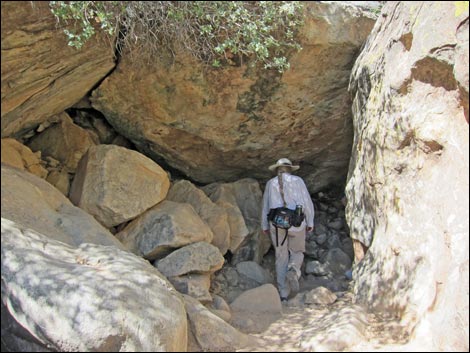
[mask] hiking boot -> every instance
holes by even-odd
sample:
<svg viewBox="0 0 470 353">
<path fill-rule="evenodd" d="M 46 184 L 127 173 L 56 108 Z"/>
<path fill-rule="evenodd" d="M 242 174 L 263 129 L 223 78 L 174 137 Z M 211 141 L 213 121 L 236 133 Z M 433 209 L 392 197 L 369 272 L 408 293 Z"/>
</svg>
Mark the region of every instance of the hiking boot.
<svg viewBox="0 0 470 353">
<path fill-rule="evenodd" d="M 299 284 L 295 270 L 292 269 L 287 272 L 286 278 L 290 288 L 290 294 L 291 296 L 295 296 L 299 291 Z"/>
<path fill-rule="evenodd" d="M 281 298 L 281 303 L 284 304 L 288 302 L 288 299 L 285 297 L 281 297 L 280 300 Z"/>
</svg>

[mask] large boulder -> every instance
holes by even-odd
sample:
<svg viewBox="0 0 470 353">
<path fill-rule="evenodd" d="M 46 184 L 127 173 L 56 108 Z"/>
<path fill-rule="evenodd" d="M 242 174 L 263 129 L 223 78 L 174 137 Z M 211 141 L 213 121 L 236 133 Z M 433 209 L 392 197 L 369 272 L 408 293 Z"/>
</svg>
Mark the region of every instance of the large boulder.
<svg viewBox="0 0 470 353">
<path fill-rule="evenodd" d="M 164 258 L 155 262 L 155 267 L 157 267 L 159 271 L 167 277 L 179 276 L 192 273 L 201 274 L 208 273 L 212 273 L 222 268 L 224 263 L 224 259 L 219 250 L 214 246 L 206 242 L 196 242 L 176 250 Z"/>
<path fill-rule="evenodd" d="M 280 319 L 282 315 L 282 307 L 278 291 L 274 285 L 270 284 L 265 284 L 258 287 L 245 291 L 238 296 L 230 305 L 232 313 L 231 323 L 244 332 L 254 332 L 259 333 L 264 331 L 274 322 Z"/>
<path fill-rule="evenodd" d="M 83 243 L 91 243 L 109 246 L 113 246 L 124 249 L 123 245 L 106 229 L 90 215 L 81 209 L 75 206 L 58 190 L 41 178 L 21 170 L 2 164 L 1 169 L 1 214 L 3 218 L 13 221 L 23 226 L 36 231 L 51 238 L 73 246 L 77 246 Z"/>
<path fill-rule="evenodd" d="M 75 248 L 2 218 L 1 223 L 1 235 L 2 311 L 2 347 L 12 351 L 25 348 L 39 347 L 38 351 L 106 351 L 110 352 L 127 351 L 187 351 L 187 320 L 184 304 L 180 296 L 163 276 L 146 261 L 130 253 L 113 247 L 90 244 L 83 244 Z M 8 312 L 10 320 L 3 322 L 4 310 Z M 14 327 L 12 319 L 19 324 Z"/>
<path fill-rule="evenodd" d="M 262 192 L 260 188 L 259 182 L 251 178 L 245 178 L 232 183 L 213 183 L 203 187 L 204 192 L 209 196 L 212 201 L 216 202 L 225 202 L 231 204 L 239 209 L 249 233 L 259 230 L 260 220 L 262 196 Z M 240 237 L 245 233 L 240 233 Z"/>
<path fill-rule="evenodd" d="M 241 262 L 236 265 L 236 270 L 240 276 L 253 281 L 260 285 L 273 282 L 273 279 L 269 271 L 262 267 L 257 263 L 253 261 L 247 261 L 245 262 Z"/>
<path fill-rule="evenodd" d="M 246 177 L 266 179 L 270 176 L 269 165 L 284 155 L 303 166 L 300 171 L 312 192 L 332 183 L 345 182 L 352 140 L 350 100 L 347 88 L 350 71 L 359 50 L 376 20 L 357 8 L 333 2 L 309 2 L 305 7 L 307 18 L 299 37 L 303 50 L 290 58 L 291 69 L 282 74 L 275 70 L 253 70 L 246 65 L 212 69 L 181 53 L 176 53 L 172 66 L 165 60 L 155 60 L 149 65 L 138 65 L 128 56 L 123 56 L 118 69 L 94 90 L 91 99 L 93 107 L 101 111 L 116 130 L 136 144 L 138 149 L 156 160 L 163 158 L 168 164 L 201 183 L 221 181 L 233 181 Z"/>
<path fill-rule="evenodd" d="M 187 204 L 164 200 L 135 219 L 131 222 L 120 232 L 116 234 L 116 237 L 133 252 L 150 260 L 154 260 L 165 256 L 175 249 L 188 245 L 195 242 L 204 241 L 210 243 L 213 237 L 211 230 L 206 223 L 202 221 L 191 205 Z"/>
<path fill-rule="evenodd" d="M 91 147 L 81 160 L 70 191 L 70 199 L 73 203 L 91 214 L 101 223 L 107 227 L 115 226 L 132 219 L 163 200 L 166 196 L 170 185 L 168 174 L 157 164 L 150 159 L 138 152 L 114 145 L 100 145 Z"/>
<path fill-rule="evenodd" d="M 109 44 L 100 36 L 93 38 L 80 50 L 68 46 L 66 37 L 50 10 L 48 2 L 35 1 L 31 2 L 1 1 L 1 35 L 2 49 L 1 72 L 1 137 L 20 137 L 77 102 L 103 78 L 114 67 L 113 52 Z"/>
<path fill-rule="evenodd" d="M 243 261 L 255 261 L 259 263 L 268 250 L 271 245 L 269 237 L 263 236 L 260 231 L 262 192 L 260 188 L 259 182 L 251 178 L 245 178 L 232 183 L 213 183 L 208 185 L 203 188 L 204 192 L 215 202 L 220 205 L 229 204 L 234 208 L 238 208 L 241 213 L 245 227 L 242 224 L 233 234 L 233 246 L 231 250 L 234 255 L 232 259 L 233 264 Z M 232 218 L 229 224 L 233 226 L 240 224 L 240 220 Z"/>
<path fill-rule="evenodd" d="M 468 25 L 469 19 L 468 2 L 387 2 L 379 19 L 353 69 L 350 86 L 353 102 L 355 136 L 346 190 L 347 200 L 346 215 L 352 238 L 366 249 L 370 247 L 363 259 L 356 253 L 354 274 L 356 299 L 370 308 L 399 317 L 403 325 L 413 332 L 413 338 L 422 339 L 429 344 L 425 350 L 468 350 L 469 303 L 468 298 L 469 276 L 469 219 L 468 214 L 469 192 L 468 59 Z"/>
<path fill-rule="evenodd" d="M 227 219 L 230 231 L 230 243 L 228 249 L 233 253 L 236 251 L 245 238 L 249 233 L 247 228 L 242 214 L 239 208 L 235 204 L 219 200 L 214 203 L 225 211 L 227 215 Z"/>
<path fill-rule="evenodd" d="M 213 235 L 212 244 L 218 248 L 222 254 L 225 254 L 230 245 L 230 227 L 228 221 L 227 213 L 224 208 L 219 207 L 208 198 L 205 193 L 190 182 L 186 180 L 180 180 L 172 185 L 166 199 L 182 203 L 187 203 L 191 205 L 205 223 L 211 228 Z"/>
<path fill-rule="evenodd" d="M 239 296 L 230 304 L 230 308 L 234 311 L 244 311 L 257 314 L 265 312 L 282 313 L 282 307 L 277 289 L 271 284 L 265 284 L 253 289 L 246 291 Z"/>
<path fill-rule="evenodd" d="M 185 306 L 188 316 L 190 334 L 196 340 L 195 344 L 198 349 L 194 351 L 210 351 L 214 352 L 229 351 L 235 351 L 235 349 L 244 347 L 248 344 L 254 342 L 252 338 L 239 331 L 214 314 L 194 298 L 184 295 Z"/>
</svg>

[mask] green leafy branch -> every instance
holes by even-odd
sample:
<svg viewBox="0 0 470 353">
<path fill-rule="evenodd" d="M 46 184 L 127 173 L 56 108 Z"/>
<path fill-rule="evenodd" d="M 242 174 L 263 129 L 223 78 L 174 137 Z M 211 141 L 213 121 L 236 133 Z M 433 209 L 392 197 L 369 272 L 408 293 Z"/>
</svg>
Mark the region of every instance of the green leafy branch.
<svg viewBox="0 0 470 353">
<path fill-rule="evenodd" d="M 99 30 L 103 31 L 114 38 L 118 38 L 116 44 L 119 51 L 138 52 L 140 57 L 150 58 L 161 55 L 163 47 L 174 53 L 180 46 L 200 60 L 215 67 L 226 65 L 240 65 L 247 62 L 254 64 L 260 63 L 267 69 L 275 69 L 282 72 L 289 68 L 287 56 L 293 50 L 301 50 L 300 45 L 296 41 L 296 34 L 303 22 L 302 2 L 296 1 L 120 1 L 50 1 L 50 9 L 59 22 L 66 25 L 64 32 L 68 38 L 68 44 L 79 49 Z"/>
</svg>

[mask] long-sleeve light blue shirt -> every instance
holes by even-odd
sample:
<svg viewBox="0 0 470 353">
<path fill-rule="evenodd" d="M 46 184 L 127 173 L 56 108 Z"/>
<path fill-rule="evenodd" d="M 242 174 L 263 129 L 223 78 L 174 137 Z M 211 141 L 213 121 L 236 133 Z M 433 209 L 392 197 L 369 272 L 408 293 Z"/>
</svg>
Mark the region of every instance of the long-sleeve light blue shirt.
<svg viewBox="0 0 470 353">
<path fill-rule="evenodd" d="M 299 227 L 293 227 L 289 230 L 296 231 L 300 231 L 304 230 L 306 225 L 313 228 L 314 224 L 314 206 L 306 186 L 302 178 L 285 172 L 280 175 L 282 175 L 284 196 L 287 207 L 293 210 L 296 208 L 296 205 L 302 205 L 305 215 L 305 219 Z M 263 197 L 263 203 L 261 224 L 264 231 L 270 229 L 267 215 L 270 209 L 274 208 L 283 207 L 283 200 L 280 192 L 278 175 L 267 182 Z"/>
</svg>

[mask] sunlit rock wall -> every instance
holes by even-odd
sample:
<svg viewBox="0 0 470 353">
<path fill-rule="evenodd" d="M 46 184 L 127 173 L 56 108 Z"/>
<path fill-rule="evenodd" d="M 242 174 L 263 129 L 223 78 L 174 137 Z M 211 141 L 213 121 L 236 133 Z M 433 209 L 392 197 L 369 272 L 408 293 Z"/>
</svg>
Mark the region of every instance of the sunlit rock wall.
<svg viewBox="0 0 470 353">
<path fill-rule="evenodd" d="M 353 97 L 354 141 L 346 191 L 348 202 L 346 212 L 352 238 L 370 248 L 363 259 L 354 269 L 356 300 L 376 310 L 399 317 L 412 334 L 411 338 L 420 338 L 430 350 L 468 350 L 469 278 L 469 147 L 468 104 L 468 2 L 387 2 L 367 42 L 354 67 L 349 89 Z"/>
</svg>

